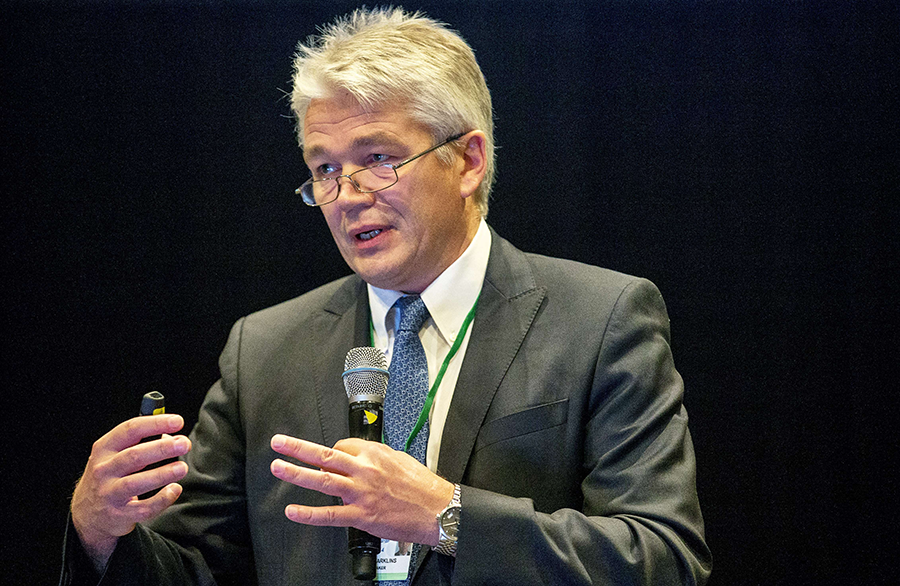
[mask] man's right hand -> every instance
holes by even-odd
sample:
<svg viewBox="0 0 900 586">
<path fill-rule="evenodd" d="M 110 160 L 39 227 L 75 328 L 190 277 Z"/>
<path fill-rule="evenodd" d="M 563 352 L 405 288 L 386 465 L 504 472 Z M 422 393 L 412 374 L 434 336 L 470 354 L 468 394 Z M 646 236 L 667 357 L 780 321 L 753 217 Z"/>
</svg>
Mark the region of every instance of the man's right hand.
<svg viewBox="0 0 900 586">
<path fill-rule="evenodd" d="M 159 515 L 180 497 L 183 488 L 177 483 L 189 471 L 186 463 L 178 461 L 150 470 L 142 470 L 147 466 L 165 459 L 185 455 L 191 448 L 190 440 L 182 435 L 170 436 L 183 427 L 184 421 L 179 415 L 138 416 L 122 423 L 95 442 L 83 475 L 76 486 L 71 505 L 72 521 L 81 542 L 97 569 L 102 572 L 117 543 L 118 538 L 131 532 L 137 522 L 147 521 Z M 166 486 L 148 499 L 140 499 L 136 496 Z M 162 435 L 159 439 L 145 443 L 139 443 L 144 437 Z"/>
</svg>

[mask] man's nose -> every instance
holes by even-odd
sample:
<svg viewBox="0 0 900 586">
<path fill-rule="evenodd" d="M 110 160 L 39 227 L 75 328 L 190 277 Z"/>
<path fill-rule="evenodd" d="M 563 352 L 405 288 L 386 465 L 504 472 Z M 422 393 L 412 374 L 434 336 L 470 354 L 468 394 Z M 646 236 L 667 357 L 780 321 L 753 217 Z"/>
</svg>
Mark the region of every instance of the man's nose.
<svg viewBox="0 0 900 586">
<path fill-rule="evenodd" d="M 339 204 L 343 207 L 350 207 L 356 205 L 370 205 L 374 202 L 375 194 L 363 192 L 358 184 L 350 176 L 344 175 L 337 178 L 336 182 L 338 191 L 337 198 L 335 203 Z"/>
</svg>

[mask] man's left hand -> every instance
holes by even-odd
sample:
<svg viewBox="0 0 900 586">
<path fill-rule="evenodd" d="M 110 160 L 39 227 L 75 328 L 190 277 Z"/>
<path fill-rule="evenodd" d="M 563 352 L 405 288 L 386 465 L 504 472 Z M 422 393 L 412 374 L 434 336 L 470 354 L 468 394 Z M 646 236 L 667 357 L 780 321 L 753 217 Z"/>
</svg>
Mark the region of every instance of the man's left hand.
<svg viewBox="0 0 900 586">
<path fill-rule="evenodd" d="M 433 546 L 438 544 L 439 532 L 436 517 L 453 498 L 454 485 L 435 474 L 408 454 L 394 450 L 384 444 L 352 438 L 338 441 L 333 448 L 279 434 L 272 438 L 271 447 L 277 452 L 318 468 L 314 469 L 296 465 L 281 459 L 275 459 L 270 466 L 273 475 L 284 481 L 342 499 L 343 505 L 315 507 L 293 504 L 286 506 L 285 513 L 291 521 L 316 526 L 352 526 L 378 537 Z"/>
</svg>

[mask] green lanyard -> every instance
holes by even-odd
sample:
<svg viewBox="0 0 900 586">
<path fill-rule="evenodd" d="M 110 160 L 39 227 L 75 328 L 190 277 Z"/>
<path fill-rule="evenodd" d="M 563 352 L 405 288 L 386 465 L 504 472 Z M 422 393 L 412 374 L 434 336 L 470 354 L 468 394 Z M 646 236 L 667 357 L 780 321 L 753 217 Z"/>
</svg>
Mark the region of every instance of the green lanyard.
<svg viewBox="0 0 900 586">
<path fill-rule="evenodd" d="M 435 379 L 428 393 L 420 415 L 415 425 L 406 441 L 404 451 L 409 453 L 409 448 L 416 437 L 427 421 L 437 390 L 452 359 L 458 351 L 465 337 L 469 327 L 474 318 L 480 296 L 478 297 L 462 323 L 461 329 L 442 364 Z M 370 341 L 374 347 L 374 325 L 370 322 Z"/>
</svg>

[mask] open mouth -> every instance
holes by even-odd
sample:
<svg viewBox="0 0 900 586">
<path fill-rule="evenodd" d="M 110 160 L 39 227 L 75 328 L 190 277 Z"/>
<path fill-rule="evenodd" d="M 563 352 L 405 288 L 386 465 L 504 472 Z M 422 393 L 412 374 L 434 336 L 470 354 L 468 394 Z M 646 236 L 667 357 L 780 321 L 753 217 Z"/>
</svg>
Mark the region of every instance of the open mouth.
<svg viewBox="0 0 900 586">
<path fill-rule="evenodd" d="M 355 238 L 365 241 L 370 240 L 382 232 L 382 229 L 376 229 L 367 231 L 357 234 Z"/>
</svg>

